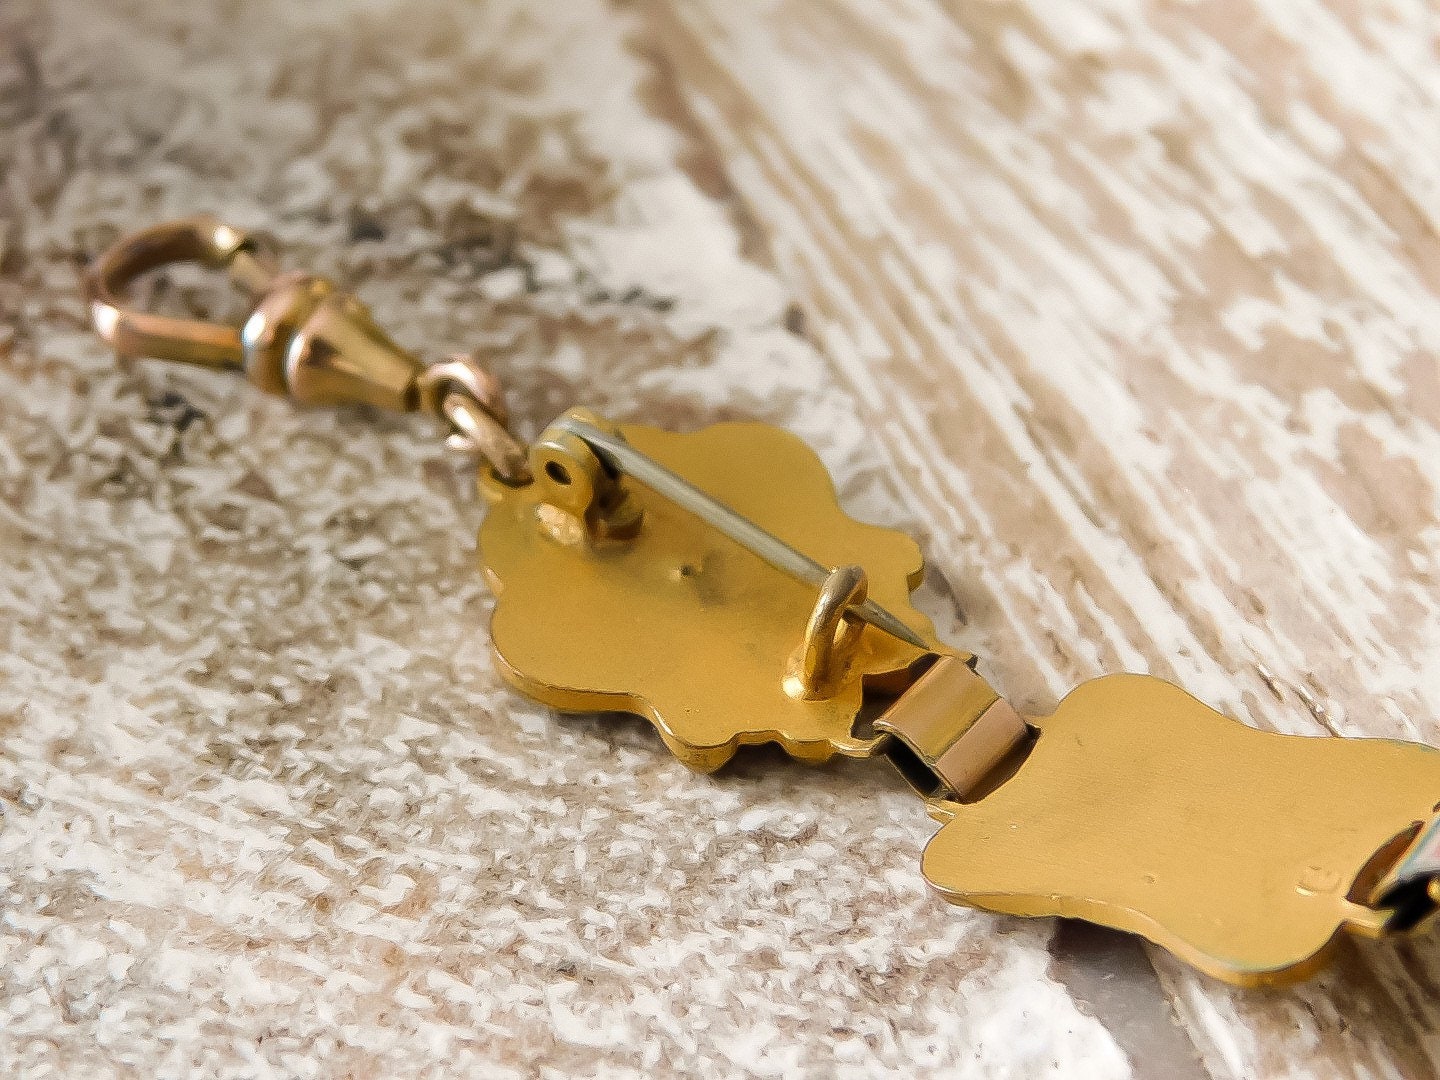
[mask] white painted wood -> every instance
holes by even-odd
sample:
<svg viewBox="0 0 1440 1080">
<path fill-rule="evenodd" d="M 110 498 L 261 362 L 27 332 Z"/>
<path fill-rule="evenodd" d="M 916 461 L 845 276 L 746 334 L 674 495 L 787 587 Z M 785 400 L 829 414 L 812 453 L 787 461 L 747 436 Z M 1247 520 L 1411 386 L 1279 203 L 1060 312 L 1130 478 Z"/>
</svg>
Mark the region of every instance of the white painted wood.
<svg viewBox="0 0 1440 1080">
<path fill-rule="evenodd" d="M 0 1023 L 0 1070 L 7 1075 L 535 1075 L 1358 1076 L 1435 1076 L 1437 942 L 1348 948 L 1334 973 L 1291 993 L 1231 993 L 1121 935 L 949 908 L 924 890 L 917 856 L 933 827 L 896 779 L 854 764 L 812 771 L 754 754 L 713 780 L 686 774 L 644 726 L 610 718 L 557 719 L 504 688 L 483 644 L 487 602 L 469 542 L 481 508 L 424 423 L 292 410 L 225 378 L 150 364 L 117 368 L 85 326 L 75 268 L 123 228 L 203 208 L 279 234 L 291 261 L 355 282 L 383 325 L 430 356 L 478 344 L 528 434 L 578 400 L 621 419 L 684 428 L 744 415 L 790 426 L 820 449 L 853 513 L 915 530 L 932 557 L 923 606 L 1016 702 L 1038 712 L 1100 670 L 1152 669 L 1251 722 L 1283 730 L 1439 737 L 1436 505 L 1440 66 L 1429 7 L 1246 1 L 1222 4 L 808 0 L 529 4 L 516 0 L 227 5 L 15 0 L 0 9 Z M 178 309 L 221 311 L 221 291 L 171 281 L 141 295 Z"/>
<path fill-rule="evenodd" d="M 1440 711 L 1437 486 L 1440 470 L 1436 216 L 1440 211 L 1440 22 L 1429 5 L 1262 4 L 818 2 L 654 4 L 645 7 L 653 42 L 702 136 L 715 146 L 746 212 L 809 316 L 810 332 L 861 404 L 870 432 L 907 489 L 933 563 L 967 617 L 963 644 L 987 657 L 982 668 L 1023 705 L 1043 712 L 1075 682 L 1104 670 L 1141 669 L 1168 676 L 1230 713 L 1275 730 L 1437 738 Z M 1231 992 L 1154 956 L 1173 1003 L 1213 1075 L 1434 1075 L 1437 957 L 1433 936 L 1410 946 L 1351 949 L 1331 977 L 1290 993 Z"/>
</svg>

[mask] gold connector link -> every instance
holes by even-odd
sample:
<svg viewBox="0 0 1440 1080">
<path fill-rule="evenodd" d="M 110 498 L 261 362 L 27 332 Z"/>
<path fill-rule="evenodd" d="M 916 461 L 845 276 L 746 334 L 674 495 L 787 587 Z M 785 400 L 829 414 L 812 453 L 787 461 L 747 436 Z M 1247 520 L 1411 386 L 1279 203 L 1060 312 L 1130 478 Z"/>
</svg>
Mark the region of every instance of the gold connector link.
<svg viewBox="0 0 1440 1080">
<path fill-rule="evenodd" d="M 956 798 L 966 802 L 976 796 L 1026 741 L 1031 729 L 1017 711 L 974 671 L 966 657 L 942 655 L 873 723 L 876 730 L 892 737 L 883 752 L 919 794 L 927 798 Z"/>
</svg>

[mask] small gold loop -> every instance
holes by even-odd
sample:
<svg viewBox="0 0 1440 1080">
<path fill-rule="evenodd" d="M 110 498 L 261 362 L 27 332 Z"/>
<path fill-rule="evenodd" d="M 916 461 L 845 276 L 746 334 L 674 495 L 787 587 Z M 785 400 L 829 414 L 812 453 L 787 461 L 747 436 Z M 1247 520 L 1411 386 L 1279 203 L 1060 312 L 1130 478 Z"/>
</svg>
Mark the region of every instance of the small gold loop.
<svg viewBox="0 0 1440 1080">
<path fill-rule="evenodd" d="M 825 582 L 807 623 L 801 647 L 785 680 L 786 691 L 806 701 L 828 697 L 858 643 L 865 623 L 851 613 L 851 608 L 864 602 L 868 593 L 868 581 L 864 569 L 857 565 L 845 565 L 832 570 Z"/>
<path fill-rule="evenodd" d="M 199 215 L 147 228 L 123 238 L 99 257 L 84 276 L 84 289 L 94 325 L 103 339 L 121 356 L 178 360 L 221 369 L 240 369 L 245 361 L 239 328 L 128 310 L 121 299 L 129 284 L 145 273 L 171 263 L 193 262 L 215 269 L 228 269 L 233 279 L 255 294 L 267 288 L 274 272 L 267 258 L 258 253 L 259 243 L 252 235 L 224 224 L 210 215 Z"/>
<path fill-rule="evenodd" d="M 419 408 L 449 423 L 452 431 L 446 442 L 454 449 L 484 457 L 501 480 L 510 485 L 529 484 L 533 475 L 529 465 L 527 448 L 508 431 L 508 415 L 499 381 L 468 355 L 457 354 L 422 371 L 416 381 Z"/>
<path fill-rule="evenodd" d="M 437 416 L 443 415 L 443 401 L 448 394 L 457 392 L 469 397 L 503 427 L 509 420 L 499 380 L 479 365 L 473 357 L 465 354 L 453 354 L 445 360 L 428 366 L 417 379 L 417 390 L 420 409 Z"/>
<path fill-rule="evenodd" d="M 530 483 L 533 478 L 527 459 L 528 451 L 497 419 L 467 395 L 455 391 L 445 396 L 441 404 L 442 415 L 454 429 L 447 439 L 447 445 L 453 450 L 471 455 L 478 454 L 488 462 L 496 476 L 508 486 L 520 486 Z"/>
</svg>

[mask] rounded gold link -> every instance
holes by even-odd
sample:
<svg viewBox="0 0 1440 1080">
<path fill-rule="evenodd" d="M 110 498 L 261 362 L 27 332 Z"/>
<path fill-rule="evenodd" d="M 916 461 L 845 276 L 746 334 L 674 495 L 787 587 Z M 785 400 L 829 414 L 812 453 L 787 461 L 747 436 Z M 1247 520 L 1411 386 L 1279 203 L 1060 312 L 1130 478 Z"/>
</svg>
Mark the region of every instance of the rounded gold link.
<svg viewBox="0 0 1440 1080">
<path fill-rule="evenodd" d="M 454 354 L 444 360 L 426 367 L 417 380 L 418 408 L 437 416 L 442 414 L 444 397 L 456 391 L 469 397 L 501 425 L 507 424 L 509 418 L 498 379 L 479 365 L 473 357 L 465 354 Z"/>
<path fill-rule="evenodd" d="M 869 583 L 864 569 L 857 565 L 844 565 L 833 570 L 826 579 L 806 626 L 804 638 L 785 679 L 785 689 L 790 695 L 807 701 L 828 697 L 858 643 L 865 623 L 851 613 L 851 608 L 866 601 Z"/>
<path fill-rule="evenodd" d="M 465 393 L 451 392 L 441 401 L 441 413 L 454 430 L 447 438 L 447 445 L 458 451 L 471 454 L 477 453 L 487 461 L 499 479 L 512 487 L 530 483 L 533 478 L 528 462 L 528 450 L 496 418 Z"/>
<path fill-rule="evenodd" d="M 531 482 L 533 475 L 528 462 L 529 450 L 508 431 L 508 415 L 499 381 L 469 356 L 458 354 L 426 368 L 415 379 L 418 408 L 447 422 L 452 430 L 447 442 L 452 448 L 483 457 L 502 481 L 513 486 Z"/>
</svg>

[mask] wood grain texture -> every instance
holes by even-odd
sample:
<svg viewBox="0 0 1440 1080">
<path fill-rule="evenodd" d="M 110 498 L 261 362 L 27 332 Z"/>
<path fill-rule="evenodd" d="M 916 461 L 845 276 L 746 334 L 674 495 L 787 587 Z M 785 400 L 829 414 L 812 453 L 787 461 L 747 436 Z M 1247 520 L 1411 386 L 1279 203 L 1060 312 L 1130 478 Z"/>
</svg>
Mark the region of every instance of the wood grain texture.
<svg viewBox="0 0 1440 1080">
<path fill-rule="evenodd" d="M 950 908 L 923 890 L 918 853 L 933 829 L 896 778 L 852 764 L 811 771 L 760 753 L 709 779 L 687 775 L 638 722 L 556 718 L 505 689 L 484 647 L 487 602 L 470 541 L 481 508 L 427 426 L 358 413 L 299 413 L 225 378 L 150 364 L 116 367 L 86 327 L 75 271 L 123 228 L 205 208 L 279 235 L 292 262 L 356 283 L 383 325 L 430 356 L 476 346 L 506 383 L 525 434 L 579 401 L 624 420 L 684 429 L 740 416 L 786 425 L 818 447 L 852 514 L 914 531 L 931 558 L 923 608 L 1019 706 L 1044 712 L 1075 682 L 1106 670 L 1150 670 L 1262 728 L 1440 739 L 1440 531 L 1437 527 L 1440 307 L 1440 19 L 1425 3 L 912 0 L 372 1 L 364 5 L 14 1 L 0 8 L 0 1062 L 6 1075 L 887 1075 L 1123 1077 L 1440 1076 L 1440 942 L 1351 946 L 1325 978 L 1287 993 L 1232 992 L 1119 934 Z M 144 298 L 180 311 L 224 312 L 221 290 L 163 275 Z"/>
<path fill-rule="evenodd" d="M 763 6 L 656 3 L 645 7 L 655 50 L 808 314 L 813 335 L 859 402 L 872 437 L 906 485 L 928 551 L 968 619 L 962 644 L 990 658 L 985 667 L 1022 705 L 1045 711 L 1076 681 L 1108 669 L 1165 674 L 1233 714 L 1275 730 L 1436 738 L 1440 701 L 1435 483 L 1440 469 L 1436 213 L 1440 211 L 1440 22 L 1428 5 L 1075 3 L 792 2 Z M 1355 948 L 1325 981 L 1285 995 L 1236 994 L 1154 957 L 1175 1005 L 1213 1075 L 1434 1075 L 1437 959 L 1433 938 L 1396 949 Z"/>
</svg>

